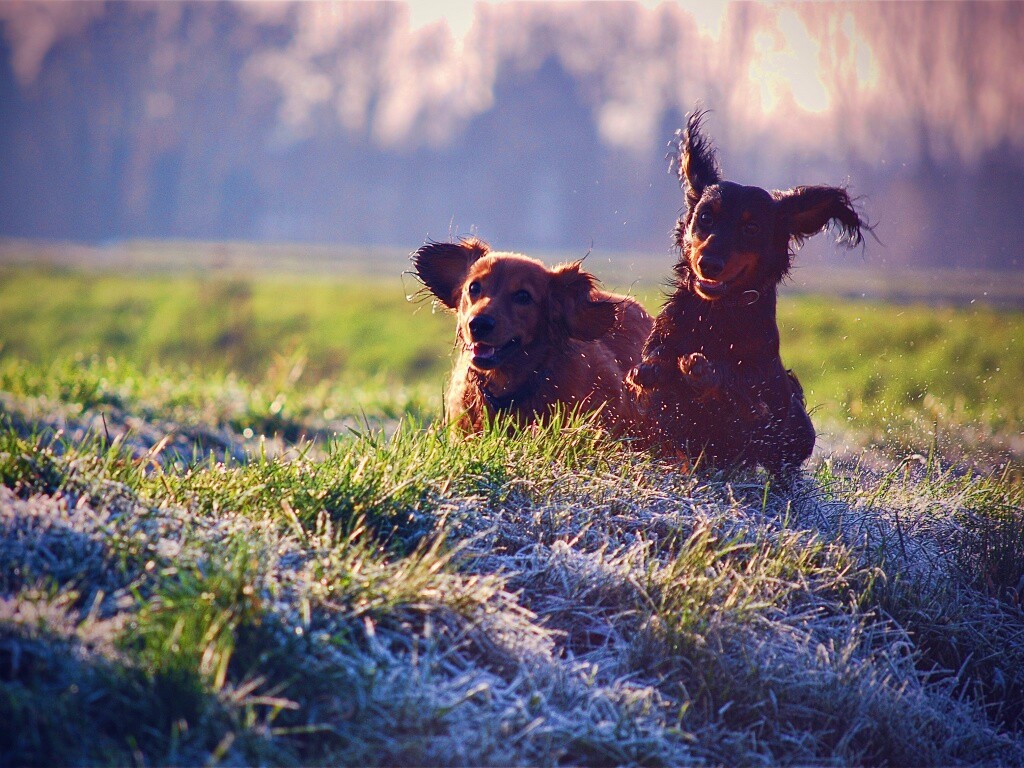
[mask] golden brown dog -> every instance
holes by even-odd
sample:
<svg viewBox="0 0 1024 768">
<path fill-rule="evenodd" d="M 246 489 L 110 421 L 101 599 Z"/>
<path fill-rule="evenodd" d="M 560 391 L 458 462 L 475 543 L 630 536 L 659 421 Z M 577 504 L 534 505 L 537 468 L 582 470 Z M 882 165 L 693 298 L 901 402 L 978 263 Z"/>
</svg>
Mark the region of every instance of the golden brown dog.
<svg viewBox="0 0 1024 768">
<path fill-rule="evenodd" d="M 652 328 L 652 319 L 636 300 L 598 290 L 595 278 L 575 262 L 549 269 L 535 259 L 514 253 L 491 252 L 487 244 L 472 237 L 456 243 L 427 243 L 412 256 L 414 268 L 424 285 L 444 306 L 457 312 L 456 346 L 458 355 L 447 396 L 447 419 L 468 431 L 480 431 L 486 421 L 501 413 L 511 415 L 520 426 L 543 420 L 558 403 L 570 411 L 600 411 L 600 421 L 615 435 L 625 435 L 637 421 L 635 401 L 624 387 L 624 375 L 639 362 L 641 349 Z"/>
</svg>

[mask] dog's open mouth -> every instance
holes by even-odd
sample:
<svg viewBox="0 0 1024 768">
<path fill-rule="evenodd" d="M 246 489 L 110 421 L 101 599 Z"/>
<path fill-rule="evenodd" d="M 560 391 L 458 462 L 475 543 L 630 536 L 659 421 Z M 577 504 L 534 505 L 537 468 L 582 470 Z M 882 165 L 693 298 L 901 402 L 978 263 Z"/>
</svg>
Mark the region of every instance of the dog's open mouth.
<svg viewBox="0 0 1024 768">
<path fill-rule="evenodd" d="M 475 367 L 486 370 L 496 368 L 519 344 L 521 339 L 514 337 L 500 347 L 482 343 L 474 343 L 470 345 L 473 356 L 472 362 Z"/>
<path fill-rule="evenodd" d="M 724 297 L 730 294 L 740 294 L 743 290 L 743 286 L 747 282 L 745 278 L 751 268 L 749 264 L 742 264 L 739 269 L 732 274 L 726 275 L 727 279 L 715 279 L 705 277 L 694 271 L 694 286 L 698 294 L 708 300 L 713 301 Z"/>
<path fill-rule="evenodd" d="M 729 282 L 722 280 L 715 280 L 698 277 L 696 277 L 696 286 L 699 293 L 708 298 L 718 298 L 726 294 L 729 289 Z"/>
</svg>

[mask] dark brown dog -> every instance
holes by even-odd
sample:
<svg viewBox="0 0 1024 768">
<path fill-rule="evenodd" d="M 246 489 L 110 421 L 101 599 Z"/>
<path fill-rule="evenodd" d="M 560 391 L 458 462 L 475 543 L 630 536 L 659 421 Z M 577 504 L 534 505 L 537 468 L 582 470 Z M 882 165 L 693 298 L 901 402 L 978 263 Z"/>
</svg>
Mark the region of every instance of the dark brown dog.
<svg viewBox="0 0 1024 768">
<path fill-rule="evenodd" d="M 447 419 L 468 431 L 480 431 L 486 421 L 498 414 L 510 414 L 521 426 L 543 419 L 557 403 L 568 410 L 601 411 L 600 420 L 613 434 L 624 435 L 639 421 L 635 401 L 624 385 L 625 374 L 639 361 L 641 348 L 652 328 L 652 319 L 636 300 L 600 291 L 594 278 L 576 262 L 549 269 L 535 259 L 513 253 L 491 252 L 487 244 L 472 237 L 456 243 L 428 243 L 413 255 L 413 266 L 423 283 L 443 305 L 458 312 L 456 342 L 458 355 L 447 396 Z"/>
<path fill-rule="evenodd" d="M 629 374 L 629 384 L 637 393 L 652 446 L 663 455 L 702 459 L 715 467 L 760 464 L 778 478 L 803 463 L 811 454 L 816 436 L 795 374 L 785 369 L 780 358 L 776 308 L 777 287 L 791 269 L 792 247 L 834 223 L 849 246 L 862 243 L 861 228 L 867 228 L 842 187 L 812 186 L 772 192 L 723 180 L 711 144 L 701 133 L 702 111 L 692 114 L 678 141 L 680 182 L 685 191 L 685 211 L 674 232 L 682 256 L 676 266 L 676 288 L 655 322 L 655 328 L 644 348 L 642 362 Z"/>
</svg>

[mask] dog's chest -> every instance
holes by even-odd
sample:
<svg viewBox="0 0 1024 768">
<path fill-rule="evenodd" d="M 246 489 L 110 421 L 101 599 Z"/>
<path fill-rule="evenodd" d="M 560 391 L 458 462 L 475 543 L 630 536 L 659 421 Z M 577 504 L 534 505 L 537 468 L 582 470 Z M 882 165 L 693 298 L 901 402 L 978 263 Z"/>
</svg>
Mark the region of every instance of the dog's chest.
<svg viewBox="0 0 1024 768">
<path fill-rule="evenodd" d="M 778 337 L 774 323 L 768 324 L 761 318 L 709 307 L 703 302 L 695 306 L 682 306 L 673 318 L 673 330 L 670 336 L 673 342 L 674 352 L 682 356 L 698 352 L 711 359 L 741 365 L 747 360 L 753 360 L 777 353 Z"/>
</svg>

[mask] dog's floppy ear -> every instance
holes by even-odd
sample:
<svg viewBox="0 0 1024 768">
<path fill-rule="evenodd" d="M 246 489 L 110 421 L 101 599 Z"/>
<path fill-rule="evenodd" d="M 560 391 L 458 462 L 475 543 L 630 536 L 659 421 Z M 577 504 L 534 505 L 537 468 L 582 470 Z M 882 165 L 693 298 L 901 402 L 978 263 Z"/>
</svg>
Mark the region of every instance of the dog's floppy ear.
<svg viewBox="0 0 1024 768">
<path fill-rule="evenodd" d="M 426 287 L 447 307 L 453 309 L 457 308 L 459 299 L 458 294 L 472 265 L 480 258 L 489 252 L 489 247 L 486 243 L 475 238 L 463 238 L 457 243 L 428 242 L 413 254 L 412 260 L 415 271 Z"/>
<path fill-rule="evenodd" d="M 850 248 L 863 242 L 862 228 L 871 229 L 855 209 L 846 190 L 838 187 L 824 186 L 802 186 L 788 191 L 776 191 L 772 193 L 777 203 L 777 223 L 783 232 L 787 233 L 789 238 L 798 245 L 833 224 L 837 225 L 840 231 L 839 242 L 845 242 Z"/>
<path fill-rule="evenodd" d="M 552 273 L 552 283 L 553 313 L 567 331 L 570 337 L 583 341 L 593 341 L 603 336 L 614 326 L 616 319 L 616 304 L 611 301 L 593 298 L 596 291 L 596 277 L 580 268 L 582 263 L 578 261 L 556 267 Z"/>
<path fill-rule="evenodd" d="M 677 169 L 680 183 L 685 192 L 688 212 L 693 210 L 699 201 L 705 188 L 721 181 L 721 171 L 718 165 L 712 143 L 701 132 L 702 122 L 707 113 L 699 109 L 690 114 L 685 128 L 677 132 L 676 136 L 678 152 Z"/>
</svg>

